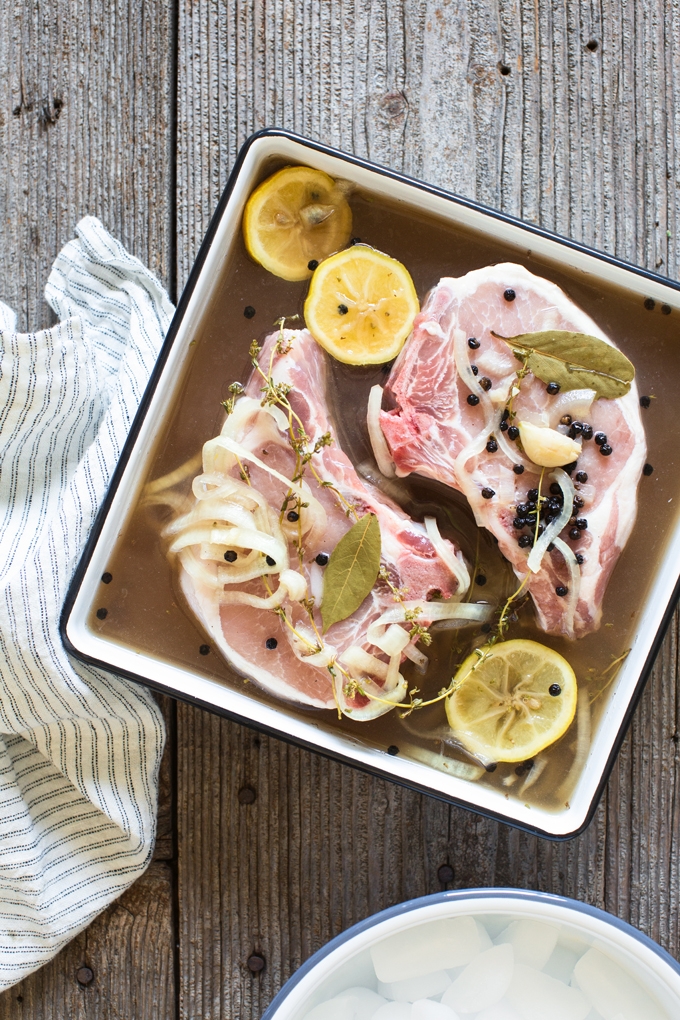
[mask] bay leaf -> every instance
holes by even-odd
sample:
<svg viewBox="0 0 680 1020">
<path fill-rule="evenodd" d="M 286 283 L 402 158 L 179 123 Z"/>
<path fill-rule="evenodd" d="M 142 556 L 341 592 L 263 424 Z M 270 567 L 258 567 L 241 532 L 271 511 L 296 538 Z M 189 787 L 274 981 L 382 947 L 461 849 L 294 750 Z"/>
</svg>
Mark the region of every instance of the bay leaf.
<svg viewBox="0 0 680 1020">
<path fill-rule="evenodd" d="M 525 362 L 528 369 L 545 383 L 557 382 L 563 390 L 586 388 L 595 390 L 598 397 L 612 399 L 623 396 L 628 392 L 635 375 L 634 366 L 622 352 L 599 338 L 583 333 L 560 330 L 551 330 L 504 337 L 492 331 L 492 335 L 508 344 L 518 360 Z"/>
<path fill-rule="evenodd" d="M 354 524 L 338 543 L 331 554 L 325 571 L 321 607 L 321 613 L 324 633 L 335 623 L 347 618 L 358 609 L 375 584 L 380 566 L 381 546 L 381 535 L 377 517 L 373 514 L 367 514 Z"/>
</svg>

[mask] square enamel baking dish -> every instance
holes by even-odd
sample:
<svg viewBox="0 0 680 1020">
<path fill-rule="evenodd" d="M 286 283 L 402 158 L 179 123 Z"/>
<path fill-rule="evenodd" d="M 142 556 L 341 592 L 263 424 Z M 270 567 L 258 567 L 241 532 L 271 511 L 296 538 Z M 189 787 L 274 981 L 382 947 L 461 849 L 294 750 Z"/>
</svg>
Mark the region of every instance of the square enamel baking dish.
<svg viewBox="0 0 680 1020">
<path fill-rule="evenodd" d="M 609 587 L 639 583 L 640 562 L 648 565 L 645 583 L 636 591 L 627 658 L 604 696 L 606 700 L 593 733 L 587 759 L 564 810 L 550 810 L 524 803 L 499 789 L 447 773 L 404 754 L 388 754 L 387 746 L 363 737 L 357 723 L 346 732 L 327 723 L 328 713 L 310 711 L 263 695 L 200 645 L 200 629 L 175 602 L 171 585 L 161 578 L 158 598 L 168 600 L 168 608 L 148 609 L 139 636 L 129 640 L 114 628 L 95 615 L 98 607 L 118 602 L 120 618 L 135 600 L 128 597 L 135 580 L 102 586 L 158 452 L 169 436 L 176 407 L 192 384 L 191 368 L 198 344 L 217 343 L 208 323 L 241 242 L 241 216 L 251 190 L 274 169 L 287 164 L 308 165 L 349 181 L 368 202 L 383 202 L 405 215 L 461 234 L 461 250 L 494 246 L 498 261 L 517 261 L 565 286 L 606 331 L 612 315 L 630 323 L 644 352 L 640 393 L 659 394 L 654 407 L 657 433 L 673 435 L 673 400 L 663 401 L 664 387 L 680 386 L 680 361 L 670 361 L 674 326 L 680 314 L 680 286 L 533 226 L 356 158 L 274 128 L 251 136 L 241 151 L 204 240 L 104 502 L 71 585 L 62 616 L 62 638 L 67 649 L 79 659 L 367 771 L 551 839 L 570 838 L 583 830 L 592 816 L 680 593 L 680 525 L 672 508 L 680 502 L 680 461 L 674 466 L 672 445 L 650 446 L 648 457 L 663 469 L 645 483 L 645 521 L 654 519 L 654 508 L 663 505 L 663 525 L 644 529 L 645 552 L 624 550 Z M 250 293 L 240 293 L 238 278 L 230 284 L 234 292 L 233 314 L 224 325 L 261 335 L 270 322 L 246 323 L 242 314 Z M 175 630 L 189 627 L 191 655 L 177 655 L 161 636 L 164 612 L 177 621 Z M 193 450 L 174 451 L 175 463 L 197 451 L 215 432 L 198 430 Z M 241 369 L 226 362 L 211 375 L 222 376 L 220 394 Z M 443 264 L 440 276 L 460 274 Z M 270 288 L 282 285 L 270 276 Z"/>
</svg>

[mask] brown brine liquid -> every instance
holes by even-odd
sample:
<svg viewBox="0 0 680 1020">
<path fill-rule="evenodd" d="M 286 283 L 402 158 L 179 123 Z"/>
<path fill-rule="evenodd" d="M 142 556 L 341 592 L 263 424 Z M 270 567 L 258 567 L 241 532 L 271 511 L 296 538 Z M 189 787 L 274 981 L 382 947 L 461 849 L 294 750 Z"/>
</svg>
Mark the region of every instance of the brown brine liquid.
<svg viewBox="0 0 680 1020">
<path fill-rule="evenodd" d="M 581 690 L 588 689 L 592 703 L 592 732 L 596 729 L 617 671 L 604 672 L 628 647 L 652 579 L 658 567 L 680 502 L 680 455 L 678 451 L 676 379 L 680 376 L 680 348 L 676 335 L 680 309 L 654 304 L 574 270 L 561 271 L 532 252 L 430 217 L 413 208 L 357 189 L 350 195 L 354 236 L 403 262 L 412 275 L 421 302 L 442 276 L 458 276 L 490 264 L 511 260 L 558 284 L 614 341 L 635 365 L 640 394 L 653 397 L 650 407 L 641 411 L 653 474 L 641 478 L 636 526 L 609 582 L 600 630 L 574 642 L 548 635 L 536 628 L 531 601 L 525 603 L 505 636 L 535 639 L 555 649 L 571 662 Z M 191 459 L 222 427 L 229 384 L 235 380 L 245 383 L 250 373 L 249 344 L 270 334 L 280 316 L 301 316 L 287 326 L 303 326 L 302 309 L 309 282 L 291 283 L 278 279 L 250 260 L 239 234 L 196 329 L 179 397 L 167 418 L 146 481 L 160 477 Z M 273 705 L 282 704 L 232 670 L 217 651 L 205 650 L 210 641 L 183 601 L 158 533 L 172 515 L 169 509 L 136 507 L 106 566 L 113 580 L 101 584 L 89 621 L 91 628 L 116 641 L 204 675 Z M 519 584 L 490 534 L 478 528 L 463 496 L 435 482 L 414 476 L 388 481 L 386 491 L 416 520 L 435 510 L 442 533 L 459 543 L 477 579 L 468 598 L 502 604 Z M 451 738 L 442 701 L 402 719 L 398 708 L 372 722 L 355 722 L 334 712 L 287 705 L 287 709 L 322 727 L 339 730 L 375 748 L 394 751 L 465 777 L 472 760 Z M 577 777 L 572 771 L 577 739 L 577 719 L 561 740 L 542 753 L 540 777 L 529 784 L 532 768 L 501 763 L 475 780 L 546 810 L 563 810 Z M 350 368 L 330 359 L 328 392 L 337 440 L 356 466 L 378 478 L 367 434 L 365 412 L 370 386 L 386 381 L 388 367 Z M 477 626 L 455 631 L 434 629 L 426 677 L 422 678 L 407 660 L 402 673 L 422 698 L 432 697 L 448 684 L 460 661 L 486 638 Z M 262 168 L 262 179 L 285 164 L 273 161 Z M 109 610 L 103 621 L 95 615 L 100 606 Z M 252 319 L 243 314 L 247 305 L 256 310 Z"/>
</svg>

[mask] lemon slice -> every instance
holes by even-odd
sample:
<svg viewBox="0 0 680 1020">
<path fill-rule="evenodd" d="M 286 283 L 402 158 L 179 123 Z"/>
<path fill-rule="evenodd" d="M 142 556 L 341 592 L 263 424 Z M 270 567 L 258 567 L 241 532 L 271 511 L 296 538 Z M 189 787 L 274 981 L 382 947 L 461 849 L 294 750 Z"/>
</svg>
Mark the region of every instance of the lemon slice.
<svg viewBox="0 0 680 1020">
<path fill-rule="evenodd" d="M 491 645 L 471 654 L 462 664 L 456 676 L 461 684 L 447 700 L 446 707 L 449 724 L 460 742 L 471 752 L 491 761 L 508 762 L 526 761 L 557 740 L 565 733 L 574 718 L 577 698 L 576 678 L 570 665 L 560 654 L 537 642 L 517 639 Z"/>
<path fill-rule="evenodd" d="M 384 363 L 396 357 L 410 331 L 419 308 L 418 298 L 410 274 L 400 262 L 366 245 L 355 245 L 326 259 L 315 272 L 304 307 L 306 325 L 317 341 L 335 358 L 348 364 L 359 365 Z"/>
<path fill-rule="evenodd" d="M 351 231 L 352 215 L 347 200 L 335 181 L 324 172 L 307 167 L 296 166 L 280 170 L 258 186 L 249 198 L 244 212 L 243 231 L 246 247 L 250 255 L 274 275 L 290 281 L 297 281 L 310 278 L 312 271 L 307 264 L 312 260 L 320 261 L 347 244 Z"/>
</svg>

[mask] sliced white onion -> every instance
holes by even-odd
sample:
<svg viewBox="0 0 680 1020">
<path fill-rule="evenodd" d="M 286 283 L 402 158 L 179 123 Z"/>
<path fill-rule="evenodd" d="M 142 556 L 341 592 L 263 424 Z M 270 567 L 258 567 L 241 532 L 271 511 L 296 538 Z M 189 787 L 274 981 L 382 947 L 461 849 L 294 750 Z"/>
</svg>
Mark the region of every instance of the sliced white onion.
<svg viewBox="0 0 680 1020">
<path fill-rule="evenodd" d="M 178 468 L 171 472 L 147 484 L 144 488 L 144 496 L 149 496 L 170 488 L 174 487 L 186 478 L 195 473 L 200 469 L 202 460 L 201 454 L 198 454 Z"/>
<path fill-rule="evenodd" d="M 327 667 L 337 658 L 337 650 L 332 644 L 322 643 L 320 651 L 311 651 L 319 645 L 319 640 L 316 634 L 308 627 L 298 621 L 295 625 L 295 632 L 286 627 L 286 633 L 295 656 L 302 662 L 308 665 L 323 668 Z"/>
<path fill-rule="evenodd" d="M 454 553 L 451 547 L 444 540 L 439 531 L 436 519 L 432 517 L 425 517 L 424 522 L 427 534 L 439 557 L 457 581 L 457 595 L 463 595 L 470 587 L 470 576 L 465 563 L 461 554 Z"/>
<path fill-rule="evenodd" d="M 257 596 L 246 592 L 229 590 L 220 593 L 219 598 L 220 604 L 228 605 L 233 604 L 246 605 L 260 609 L 274 609 L 281 605 L 285 599 L 287 594 L 287 589 L 281 584 L 272 595 L 266 598 Z"/>
<path fill-rule="evenodd" d="M 471 622 L 483 622 L 493 616 L 493 607 L 486 603 L 463 603 L 448 601 L 428 602 L 424 600 L 410 600 L 385 611 L 379 618 L 371 623 L 367 630 L 366 640 L 377 647 L 388 625 L 393 623 L 408 622 L 405 614 L 420 610 L 418 620 L 426 624 L 443 620 L 460 620 L 462 625 Z"/>
<path fill-rule="evenodd" d="M 401 655 L 404 650 L 411 640 L 407 631 L 396 623 L 388 626 L 385 632 L 380 638 L 377 646 L 390 657 Z"/>
<path fill-rule="evenodd" d="M 195 526 L 176 537 L 168 551 L 171 555 L 186 547 L 204 542 L 229 548 L 242 549 L 255 549 L 274 560 L 274 565 L 268 565 L 268 572 L 275 573 L 286 569 L 289 563 L 287 547 L 285 543 L 272 536 L 257 530 L 241 528 L 219 528 Z"/>
<path fill-rule="evenodd" d="M 553 428 L 557 426 L 561 417 L 568 413 L 575 419 L 582 419 L 588 415 L 592 404 L 597 395 L 595 390 L 589 389 L 578 389 L 563 392 L 549 405 L 550 423 Z"/>
<path fill-rule="evenodd" d="M 338 658 L 351 674 L 359 679 L 364 673 L 385 681 L 388 671 L 388 664 L 367 652 L 361 647 L 353 644 L 343 651 Z"/>
<path fill-rule="evenodd" d="M 307 582 L 304 576 L 299 572 L 289 569 L 283 569 L 279 576 L 279 582 L 287 588 L 289 596 L 293 601 L 300 601 L 307 597 Z"/>
<path fill-rule="evenodd" d="M 574 552 L 561 538 L 557 537 L 553 540 L 555 548 L 560 551 L 566 563 L 569 573 L 569 593 L 567 613 L 567 631 L 569 637 L 574 637 L 574 621 L 580 592 L 581 578 L 580 568 Z"/>
<path fill-rule="evenodd" d="M 429 658 L 412 643 L 405 647 L 403 653 L 408 659 L 414 663 L 420 672 L 425 672 L 429 663 Z"/>
<path fill-rule="evenodd" d="M 572 514 L 575 491 L 574 485 L 569 475 L 560 468 L 556 468 L 549 476 L 559 484 L 563 495 L 563 505 L 559 515 L 546 528 L 532 549 L 527 561 L 527 565 L 530 571 L 537 573 L 540 569 L 543 558 L 548 547 L 560 533 L 568 522 Z"/>
<path fill-rule="evenodd" d="M 309 583 L 310 593 L 318 607 L 321 604 L 323 592 L 323 572 L 321 566 L 313 560 L 309 567 Z"/>
<path fill-rule="evenodd" d="M 370 442 L 376 462 L 381 473 L 387 477 L 395 477 L 395 467 L 389 449 L 380 425 L 380 414 L 382 403 L 383 388 L 376 384 L 370 390 L 367 408 L 367 424 Z"/>
</svg>

